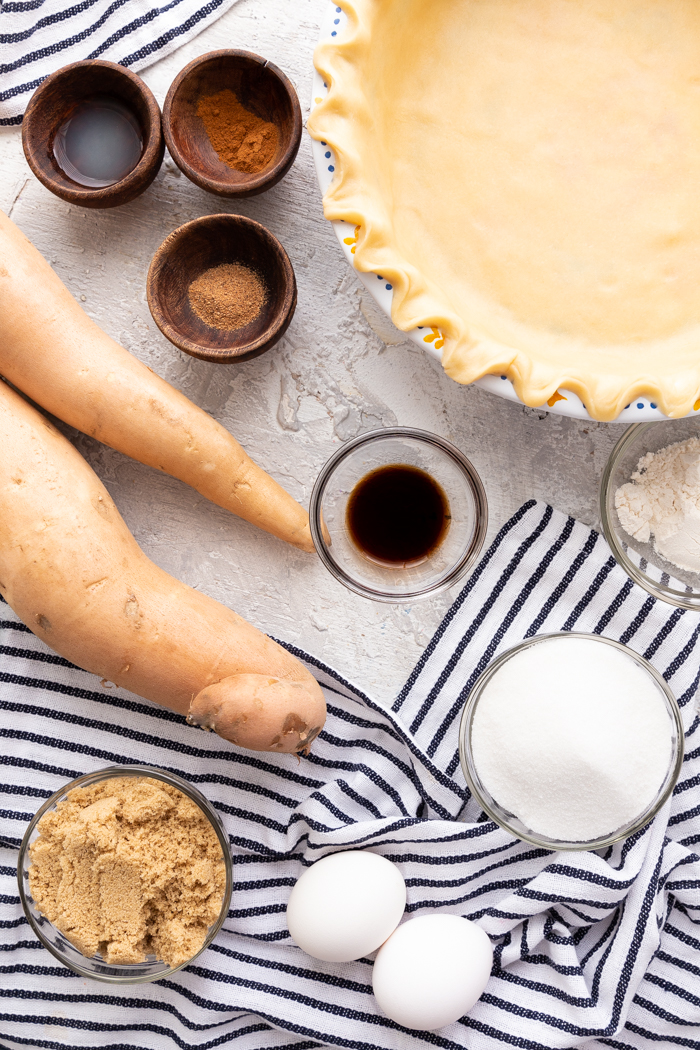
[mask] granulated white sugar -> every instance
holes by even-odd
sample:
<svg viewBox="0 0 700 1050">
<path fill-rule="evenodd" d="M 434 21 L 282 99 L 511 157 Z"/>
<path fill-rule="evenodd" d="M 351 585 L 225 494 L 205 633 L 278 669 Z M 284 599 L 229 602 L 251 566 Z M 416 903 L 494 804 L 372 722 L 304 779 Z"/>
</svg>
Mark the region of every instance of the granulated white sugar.
<svg viewBox="0 0 700 1050">
<path fill-rule="evenodd" d="M 472 726 L 472 751 L 478 776 L 493 798 L 507 811 L 517 816 L 530 831 L 560 841 L 585 842 L 611 834 L 641 815 L 657 796 L 672 761 L 673 729 L 660 688 L 641 666 L 625 653 L 605 643 L 586 638 L 558 637 L 544 640 L 513 656 L 491 679 L 478 702 Z"/>
</svg>

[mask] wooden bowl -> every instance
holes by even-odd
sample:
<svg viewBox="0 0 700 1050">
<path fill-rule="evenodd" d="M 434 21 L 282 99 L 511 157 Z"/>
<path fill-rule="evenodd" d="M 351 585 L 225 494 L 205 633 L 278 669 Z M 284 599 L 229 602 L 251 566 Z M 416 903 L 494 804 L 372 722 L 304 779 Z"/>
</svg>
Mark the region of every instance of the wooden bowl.
<svg viewBox="0 0 700 1050">
<path fill-rule="evenodd" d="M 234 49 L 226 49 L 207 53 L 188 64 L 176 77 L 167 94 L 163 110 L 164 133 L 169 152 L 181 171 L 192 181 L 207 191 L 227 197 L 249 197 L 269 189 L 284 177 L 295 159 L 301 139 L 302 120 L 299 102 L 293 85 L 278 67 L 253 53 Z M 219 159 L 197 110 L 199 100 L 216 94 L 224 89 L 230 89 L 245 108 L 257 116 L 276 125 L 279 138 L 277 150 L 269 165 L 256 174 L 236 170 Z"/>
<path fill-rule="evenodd" d="M 243 361 L 260 355 L 277 343 L 288 328 L 295 310 L 297 298 L 296 281 L 291 263 L 281 243 L 261 224 L 241 215 L 217 214 L 196 219 L 176 229 L 163 243 L 152 258 L 147 280 L 147 299 L 152 316 L 162 333 L 176 346 L 192 356 L 213 362 L 228 363 Z M 197 316 L 190 305 L 188 295 L 189 286 L 205 271 L 224 263 L 240 263 L 255 271 L 266 285 L 268 297 L 258 316 L 248 324 L 233 331 L 222 331 L 209 326 Z"/>
<path fill-rule="evenodd" d="M 64 200 L 87 208 L 111 208 L 131 201 L 143 192 L 153 181 L 163 160 L 164 148 L 160 109 L 151 91 L 136 74 L 116 64 L 105 61 L 83 61 L 64 66 L 45 79 L 33 94 L 22 122 L 22 140 L 25 156 L 34 174 L 51 191 Z M 109 186 L 96 188 L 82 186 L 67 176 L 59 166 L 54 156 L 54 140 L 58 131 L 83 100 L 96 95 L 114 96 L 129 109 L 140 125 L 143 142 L 141 158 L 133 169 L 123 178 Z"/>
</svg>

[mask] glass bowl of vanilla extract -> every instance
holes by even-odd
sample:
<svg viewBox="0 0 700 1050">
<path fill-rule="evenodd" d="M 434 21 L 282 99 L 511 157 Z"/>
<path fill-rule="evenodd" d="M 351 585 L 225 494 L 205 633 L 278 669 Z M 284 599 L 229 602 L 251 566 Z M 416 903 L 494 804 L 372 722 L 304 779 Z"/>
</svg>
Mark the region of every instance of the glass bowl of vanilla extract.
<svg viewBox="0 0 700 1050">
<path fill-rule="evenodd" d="M 450 442 L 435 434 L 411 428 L 395 427 L 372 431 L 345 443 L 325 464 L 315 484 L 310 501 L 310 527 L 316 550 L 328 571 L 351 591 L 382 603 L 408 603 L 433 595 L 456 584 L 472 568 L 483 546 L 488 521 L 487 501 L 482 481 L 469 459 Z"/>
</svg>

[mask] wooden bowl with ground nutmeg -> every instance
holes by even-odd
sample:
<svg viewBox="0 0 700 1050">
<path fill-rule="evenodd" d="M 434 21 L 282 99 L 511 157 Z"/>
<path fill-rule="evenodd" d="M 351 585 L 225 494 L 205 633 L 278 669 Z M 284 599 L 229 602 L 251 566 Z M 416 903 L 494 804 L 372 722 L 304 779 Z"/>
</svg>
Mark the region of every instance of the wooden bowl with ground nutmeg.
<svg viewBox="0 0 700 1050">
<path fill-rule="evenodd" d="M 57 959 L 80 975 L 112 983 L 139 983 L 163 978 L 190 962 L 210 944 L 227 916 L 232 886 L 232 866 L 227 835 L 215 810 L 198 790 L 174 774 L 140 765 L 103 769 L 67 784 L 44 803 L 28 826 L 19 852 L 18 877 L 21 901 L 32 930 Z"/>
<path fill-rule="evenodd" d="M 163 129 L 167 146 L 176 164 L 189 179 L 207 191 L 228 197 L 248 197 L 269 189 L 284 177 L 295 159 L 301 138 L 302 120 L 299 102 L 293 85 L 279 68 L 254 53 L 231 49 L 208 53 L 192 61 L 176 77 L 167 94 L 163 110 Z"/>
<path fill-rule="evenodd" d="M 295 310 L 297 298 L 296 281 L 291 263 L 282 245 L 264 226 L 244 216 L 221 214 L 202 217 L 179 227 L 165 240 L 153 257 L 147 279 L 147 299 L 152 316 L 162 333 L 176 346 L 194 357 L 220 363 L 240 362 L 260 355 L 277 343 L 289 326 Z"/>
</svg>

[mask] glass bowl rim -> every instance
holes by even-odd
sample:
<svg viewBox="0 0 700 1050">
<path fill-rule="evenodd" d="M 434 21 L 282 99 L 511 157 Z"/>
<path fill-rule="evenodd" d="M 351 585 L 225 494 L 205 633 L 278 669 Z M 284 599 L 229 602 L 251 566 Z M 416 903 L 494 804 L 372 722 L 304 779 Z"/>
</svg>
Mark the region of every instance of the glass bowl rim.
<svg viewBox="0 0 700 1050">
<path fill-rule="evenodd" d="M 617 640 L 593 633 L 563 631 L 537 635 L 526 639 L 508 649 L 491 662 L 473 686 L 464 704 L 459 729 L 459 755 L 461 767 L 471 793 L 487 815 L 505 831 L 523 841 L 548 850 L 580 852 L 604 848 L 629 837 L 649 824 L 671 795 L 681 770 L 684 756 L 684 730 L 681 713 L 676 698 L 663 677 L 649 661 Z M 676 747 L 669 771 L 656 798 L 634 821 L 612 833 L 584 842 L 569 842 L 547 838 L 534 832 L 524 834 L 512 827 L 502 815 L 495 811 L 478 777 L 471 748 L 471 729 L 476 708 L 486 686 L 502 666 L 518 653 L 541 642 L 559 638 L 578 638 L 592 640 L 609 645 L 631 657 L 656 681 L 666 702 L 666 708 L 676 729 Z"/>
<path fill-rule="evenodd" d="M 611 549 L 616 561 L 632 580 L 654 597 L 676 607 L 696 611 L 700 610 L 700 590 L 694 592 L 682 591 L 665 585 L 648 577 L 644 572 L 629 559 L 619 539 L 608 510 L 612 478 L 619 461 L 639 437 L 651 428 L 664 425 L 668 420 L 635 423 L 625 430 L 611 451 L 602 474 L 599 492 L 599 510 L 603 534 L 606 541 Z M 685 419 L 696 420 L 695 416 L 673 421 L 681 422 Z"/>
<path fill-rule="evenodd" d="M 482 551 L 488 526 L 488 505 L 485 491 L 481 478 L 473 464 L 458 448 L 445 438 L 425 430 L 409 427 L 394 426 L 365 432 L 343 443 L 323 465 L 312 490 L 309 507 L 309 520 L 312 539 L 319 558 L 331 574 L 348 589 L 364 597 L 383 603 L 402 604 L 438 594 L 457 583 L 470 569 Z M 334 558 L 323 536 L 321 517 L 322 500 L 328 483 L 336 468 L 353 452 L 364 445 L 392 438 L 408 438 L 438 448 L 460 469 L 471 492 L 475 507 L 475 522 L 471 542 L 459 560 L 432 585 L 401 594 L 394 594 L 360 583 L 342 568 Z"/>
<path fill-rule="evenodd" d="M 233 868 L 228 837 L 220 817 L 208 799 L 195 787 L 179 775 L 159 768 L 142 765 L 126 765 L 122 766 L 111 766 L 82 775 L 57 790 L 44 802 L 31 819 L 24 833 L 20 847 L 17 864 L 17 878 L 20 898 L 25 916 L 32 930 L 44 947 L 62 964 L 81 976 L 111 984 L 129 984 L 146 983 L 168 977 L 189 964 L 211 944 L 221 928 L 228 914 L 233 884 Z M 191 957 L 175 967 L 164 966 L 163 972 L 151 974 L 129 976 L 129 968 L 137 964 L 109 964 L 116 970 L 121 968 L 124 972 L 112 974 L 96 974 L 87 966 L 83 967 L 66 959 L 48 939 L 36 922 L 29 906 L 23 878 L 25 857 L 28 852 L 31 836 L 43 815 L 71 790 L 104 780 L 116 778 L 121 776 L 148 777 L 172 785 L 193 801 L 208 819 L 219 839 L 223 853 L 226 876 L 223 900 L 220 915 L 209 929 L 201 948 Z M 52 928 L 57 928 L 47 919 Z"/>
</svg>

